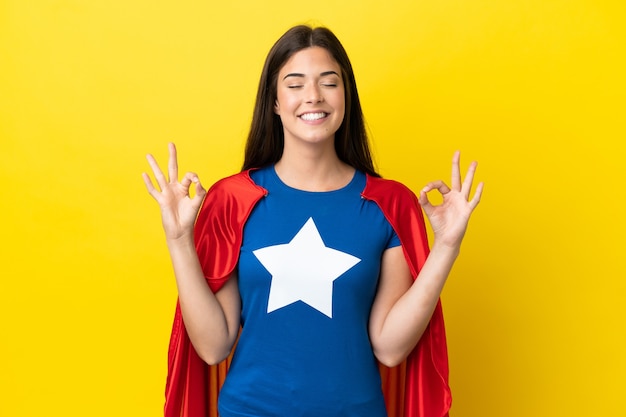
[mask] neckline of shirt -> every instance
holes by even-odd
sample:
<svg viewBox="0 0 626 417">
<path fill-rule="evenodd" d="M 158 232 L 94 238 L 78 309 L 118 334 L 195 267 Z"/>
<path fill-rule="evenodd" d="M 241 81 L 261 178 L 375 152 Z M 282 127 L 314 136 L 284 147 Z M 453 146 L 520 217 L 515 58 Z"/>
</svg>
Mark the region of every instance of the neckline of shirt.
<svg viewBox="0 0 626 417">
<path fill-rule="evenodd" d="M 288 185 L 279 177 L 277 173 L 274 164 L 268 168 L 272 181 L 276 183 L 280 187 L 289 191 L 297 193 L 301 193 L 311 195 L 327 195 L 345 192 L 350 190 L 355 187 L 360 185 L 360 180 L 364 178 L 364 174 L 360 171 L 356 169 L 350 181 L 345 185 L 339 188 L 334 190 L 324 191 L 311 191 L 299 189 Z M 365 181 L 363 181 L 363 188 L 365 184 Z M 359 189 L 358 191 L 359 193 L 363 190 Z"/>
</svg>

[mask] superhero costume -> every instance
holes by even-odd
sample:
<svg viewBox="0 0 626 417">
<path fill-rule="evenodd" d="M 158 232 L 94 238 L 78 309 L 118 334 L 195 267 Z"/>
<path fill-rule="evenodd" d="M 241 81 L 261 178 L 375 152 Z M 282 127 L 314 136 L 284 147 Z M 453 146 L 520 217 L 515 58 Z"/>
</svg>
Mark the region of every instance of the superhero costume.
<svg viewBox="0 0 626 417">
<path fill-rule="evenodd" d="M 446 417 L 451 404 L 451 395 L 448 383 L 448 365 L 444 323 L 441 305 L 439 300 L 432 317 L 419 342 L 403 364 L 393 368 L 380 366 L 383 389 L 389 417 Z M 222 286 L 236 267 L 242 239 L 243 225 L 257 202 L 266 195 L 266 191 L 255 184 L 246 171 L 218 181 L 208 192 L 197 219 L 195 229 L 196 248 L 208 284 L 215 293 Z M 230 358 L 215 366 L 208 366 L 196 353 L 185 330 L 179 305 L 177 306 L 170 342 L 168 360 L 168 375 L 166 387 L 165 417 L 217 417 L 217 401 L 218 393 L 226 375 Z M 405 186 L 397 182 L 368 176 L 362 196 L 376 203 L 398 235 L 412 275 L 416 277 L 428 254 L 428 242 L 421 208 L 414 194 Z"/>
</svg>

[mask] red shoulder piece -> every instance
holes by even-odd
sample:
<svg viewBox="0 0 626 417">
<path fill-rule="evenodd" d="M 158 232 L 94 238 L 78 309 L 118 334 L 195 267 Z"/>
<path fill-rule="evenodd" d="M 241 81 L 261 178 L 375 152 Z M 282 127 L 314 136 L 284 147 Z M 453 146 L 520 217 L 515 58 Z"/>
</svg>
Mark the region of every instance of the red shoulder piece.
<svg viewBox="0 0 626 417">
<path fill-rule="evenodd" d="M 197 218 L 194 232 L 196 248 L 202 268 L 210 288 L 215 292 L 220 289 L 236 266 L 242 239 L 243 226 L 254 206 L 265 194 L 265 190 L 253 183 L 246 171 L 218 181 L 209 191 L 206 196 Z M 217 395 L 222 385 L 230 362 L 230 358 L 216 366 L 209 366 L 198 356 L 190 341 L 185 329 L 179 304 L 177 302 L 168 355 L 168 372 L 166 387 L 164 413 L 164 417 L 217 417 Z"/>
<path fill-rule="evenodd" d="M 449 374 L 447 348 L 442 307 L 439 301 L 429 323 L 416 347 L 403 364 L 393 368 L 380 367 L 384 391 L 389 417 L 447 417 L 451 404 L 451 392 L 448 381 Z M 429 253 L 427 236 L 421 207 L 414 193 L 402 184 L 397 182 L 368 176 L 366 186 L 362 197 L 376 202 L 399 237 L 413 277 L 416 278 Z"/>
</svg>

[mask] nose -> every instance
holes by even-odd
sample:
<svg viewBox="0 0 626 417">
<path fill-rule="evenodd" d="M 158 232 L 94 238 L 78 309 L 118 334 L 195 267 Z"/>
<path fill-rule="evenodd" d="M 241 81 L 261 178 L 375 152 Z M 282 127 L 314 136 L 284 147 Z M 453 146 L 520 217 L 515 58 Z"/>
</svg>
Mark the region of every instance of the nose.
<svg viewBox="0 0 626 417">
<path fill-rule="evenodd" d="M 323 101 L 323 95 L 319 85 L 316 83 L 311 83 L 307 86 L 306 91 L 306 102 L 309 103 L 318 103 Z"/>
</svg>

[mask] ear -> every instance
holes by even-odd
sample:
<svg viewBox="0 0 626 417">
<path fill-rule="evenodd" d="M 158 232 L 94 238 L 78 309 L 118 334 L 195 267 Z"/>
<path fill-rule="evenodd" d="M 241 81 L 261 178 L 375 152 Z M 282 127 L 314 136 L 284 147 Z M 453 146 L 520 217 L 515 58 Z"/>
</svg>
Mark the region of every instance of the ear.
<svg viewBox="0 0 626 417">
<path fill-rule="evenodd" d="M 279 104 L 277 99 L 274 104 L 274 113 L 278 114 L 279 110 Z"/>
</svg>

